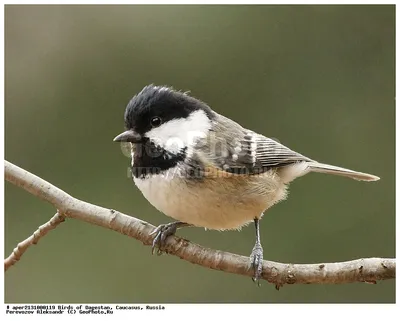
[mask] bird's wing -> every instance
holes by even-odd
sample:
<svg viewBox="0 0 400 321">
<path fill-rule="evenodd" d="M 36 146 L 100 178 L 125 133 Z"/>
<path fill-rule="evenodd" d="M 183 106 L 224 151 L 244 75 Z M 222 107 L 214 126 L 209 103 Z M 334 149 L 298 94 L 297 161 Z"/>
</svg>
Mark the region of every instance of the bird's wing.
<svg viewBox="0 0 400 321">
<path fill-rule="evenodd" d="M 209 140 L 216 143 L 205 145 L 209 148 L 206 152 L 209 160 L 211 160 L 214 166 L 226 172 L 238 174 L 255 174 L 264 172 L 269 169 L 280 167 L 302 161 L 312 161 L 312 160 L 294 151 L 274 140 L 246 129 L 234 122 L 226 120 L 227 121 L 218 124 L 219 127 L 215 129 L 215 137 Z"/>
<path fill-rule="evenodd" d="M 230 150 L 230 154 L 223 168 L 225 171 L 239 174 L 244 171 L 245 174 L 255 174 L 264 172 L 269 169 L 279 167 L 303 161 L 311 161 L 310 159 L 294 151 L 274 140 L 255 133 L 248 130 L 234 148 Z"/>
</svg>

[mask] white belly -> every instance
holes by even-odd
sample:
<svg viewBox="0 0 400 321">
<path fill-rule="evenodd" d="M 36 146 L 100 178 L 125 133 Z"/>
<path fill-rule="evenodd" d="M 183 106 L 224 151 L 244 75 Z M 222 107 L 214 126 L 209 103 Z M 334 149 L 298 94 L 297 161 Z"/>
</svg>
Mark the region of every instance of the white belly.
<svg viewBox="0 0 400 321">
<path fill-rule="evenodd" d="M 196 226 L 219 230 L 236 229 L 251 222 L 256 217 L 260 218 L 266 209 L 286 196 L 286 188 L 283 183 L 261 175 L 242 178 L 209 178 L 195 182 L 176 175 L 176 169 L 172 169 L 161 175 L 156 175 L 143 179 L 134 177 L 134 182 L 149 202 L 160 211 L 173 218 Z"/>
</svg>

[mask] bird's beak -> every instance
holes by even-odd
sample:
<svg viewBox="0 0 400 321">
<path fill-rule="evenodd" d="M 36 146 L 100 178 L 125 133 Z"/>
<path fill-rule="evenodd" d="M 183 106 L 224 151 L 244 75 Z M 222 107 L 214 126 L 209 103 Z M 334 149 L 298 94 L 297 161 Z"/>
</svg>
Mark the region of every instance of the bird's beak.
<svg viewBox="0 0 400 321">
<path fill-rule="evenodd" d="M 132 130 L 128 130 L 120 134 L 113 139 L 114 142 L 126 142 L 137 143 L 141 142 L 142 138 L 141 135 Z"/>
</svg>

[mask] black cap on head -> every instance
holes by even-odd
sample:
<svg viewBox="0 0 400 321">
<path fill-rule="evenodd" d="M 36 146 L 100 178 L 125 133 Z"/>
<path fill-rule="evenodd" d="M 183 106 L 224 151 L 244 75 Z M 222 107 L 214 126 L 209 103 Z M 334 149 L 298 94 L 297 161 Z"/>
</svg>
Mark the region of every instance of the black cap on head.
<svg viewBox="0 0 400 321">
<path fill-rule="evenodd" d="M 162 123 L 164 123 L 177 118 L 186 118 L 193 112 L 200 109 L 203 110 L 210 119 L 214 118 L 214 113 L 208 105 L 201 101 L 181 92 L 173 90 L 172 88 L 162 86 L 148 85 L 141 92 L 134 96 L 128 104 L 124 115 L 125 121 L 125 125 L 127 129 L 133 129 L 138 133 L 142 135 L 147 132 L 152 128 L 152 119 L 158 117 Z"/>
</svg>

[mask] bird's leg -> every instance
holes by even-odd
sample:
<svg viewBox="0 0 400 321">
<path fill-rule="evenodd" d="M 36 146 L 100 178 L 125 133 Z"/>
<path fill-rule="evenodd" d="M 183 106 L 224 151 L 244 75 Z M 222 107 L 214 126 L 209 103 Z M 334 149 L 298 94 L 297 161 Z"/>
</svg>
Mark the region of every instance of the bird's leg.
<svg viewBox="0 0 400 321">
<path fill-rule="evenodd" d="M 255 283 L 256 281 L 258 285 L 260 285 L 259 280 L 260 279 L 262 274 L 263 254 L 263 249 L 261 245 L 260 238 L 259 224 L 259 220 L 258 218 L 254 218 L 255 227 L 256 231 L 256 241 L 251 253 L 250 257 L 251 267 L 254 268 L 254 277 L 252 278 Z"/>
<path fill-rule="evenodd" d="M 154 254 L 154 251 L 156 247 L 158 247 L 157 254 L 161 255 L 163 251 L 167 237 L 175 234 L 177 229 L 182 227 L 189 226 L 191 225 L 189 224 L 184 222 L 176 221 L 177 222 L 173 222 L 165 224 L 160 225 L 149 235 L 153 235 L 155 234 L 152 245 L 152 254 Z"/>
</svg>

